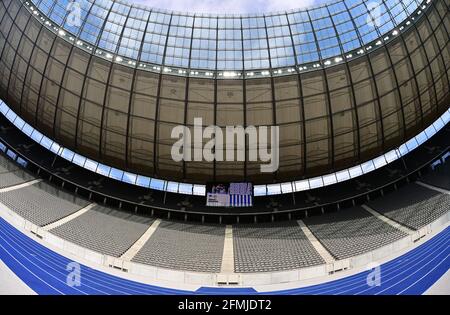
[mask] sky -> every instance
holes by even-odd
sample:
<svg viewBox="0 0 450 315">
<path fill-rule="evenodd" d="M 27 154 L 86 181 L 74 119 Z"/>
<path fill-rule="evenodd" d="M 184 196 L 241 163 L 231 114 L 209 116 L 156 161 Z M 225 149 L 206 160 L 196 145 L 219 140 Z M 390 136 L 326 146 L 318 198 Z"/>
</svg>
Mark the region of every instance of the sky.
<svg viewBox="0 0 450 315">
<path fill-rule="evenodd" d="M 262 13 L 282 11 L 306 7 L 315 4 L 328 2 L 330 0 L 129 0 L 127 1 L 146 5 L 157 8 L 186 12 L 230 14 L 245 13 Z"/>
</svg>

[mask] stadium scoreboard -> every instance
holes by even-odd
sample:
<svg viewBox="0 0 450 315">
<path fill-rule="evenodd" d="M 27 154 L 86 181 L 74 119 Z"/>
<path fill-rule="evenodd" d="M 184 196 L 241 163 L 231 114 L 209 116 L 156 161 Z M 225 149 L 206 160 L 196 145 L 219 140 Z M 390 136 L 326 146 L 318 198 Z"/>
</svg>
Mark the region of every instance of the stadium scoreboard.
<svg viewBox="0 0 450 315">
<path fill-rule="evenodd" d="M 207 206 L 214 207 L 249 207 L 253 206 L 253 184 L 245 182 L 243 183 L 211 183 L 207 184 Z"/>
</svg>

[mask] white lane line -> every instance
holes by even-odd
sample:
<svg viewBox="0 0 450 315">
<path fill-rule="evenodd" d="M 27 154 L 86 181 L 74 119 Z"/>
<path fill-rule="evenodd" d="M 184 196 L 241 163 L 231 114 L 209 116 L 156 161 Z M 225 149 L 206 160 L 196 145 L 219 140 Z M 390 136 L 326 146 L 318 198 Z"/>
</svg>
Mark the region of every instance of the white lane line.
<svg viewBox="0 0 450 315">
<path fill-rule="evenodd" d="M 0 247 L 13 259 L 26 270 L 37 279 L 43 283 L 57 292 L 63 294 L 63 293 L 49 284 L 34 273 L 24 265 L 13 255 L 1 244 L 0 243 Z M 2 238 L 1 236 L 0 234 L 0 238 Z"/>
<path fill-rule="evenodd" d="M 28 286 L 28 283 L 32 283 L 32 275 L 27 276 L 23 275 L 25 274 L 29 275 L 24 270 L 20 277 L 15 273 L 20 267 L 16 264 L 12 262 L 8 262 L 9 264 L 7 266 L 3 260 L 8 256 L 5 253 L 0 259 L 0 295 L 36 295 L 37 293 Z"/>
<path fill-rule="evenodd" d="M 408 270 L 415 267 L 416 265 L 415 257 L 409 257 L 407 263 L 401 261 L 396 263 L 388 268 L 381 266 L 382 278 L 381 277 L 382 283 L 388 282 L 398 276 L 398 270 Z M 340 288 L 340 291 L 334 292 L 329 292 L 332 294 L 347 294 L 358 295 L 371 290 L 376 290 L 376 287 L 369 287 L 367 283 L 366 277 L 361 277 L 359 283 L 357 283 L 353 286 L 345 286 L 349 288 L 343 290 Z M 428 257 L 428 253 L 423 255 L 418 255 L 421 257 L 425 255 Z M 359 291 L 354 291 L 359 289 Z M 324 292 L 319 292 L 322 294 Z"/>
<path fill-rule="evenodd" d="M 160 224 L 162 220 L 158 219 L 157 218 L 149 227 L 139 239 L 125 252 L 120 258 L 127 261 L 131 261 L 142 248 L 151 237 L 154 233 Z"/>
<path fill-rule="evenodd" d="M 431 247 L 427 248 L 427 250 L 421 251 L 413 254 L 405 253 L 405 255 L 410 255 L 399 261 L 393 262 L 393 261 L 403 256 L 401 256 L 386 263 L 382 265 L 383 276 L 386 279 L 387 276 L 389 280 L 392 274 L 397 275 L 400 268 L 402 270 L 406 267 L 413 265 L 416 259 L 424 256 L 428 257 L 430 255 L 430 251 L 435 248 L 436 244 L 441 244 L 445 242 L 445 240 L 440 240 Z M 366 278 L 365 277 L 361 278 L 356 278 L 352 280 L 349 279 L 345 285 L 340 285 L 338 284 L 330 287 L 330 288 L 337 287 L 338 289 L 342 289 L 346 287 L 350 287 L 349 289 L 338 292 L 341 294 L 349 291 L 355 288 L 366 288 L 366 290 L 361 291 L 355 294 L 367 291 L 367 287 Z M 321 293 L 329 292 L 334 293 L 327 288 L 325 289 L 327 290 L 319 289 L 318 292 Z M 405 259 L 407 260 L 406 264 L 402 261 Z M 363 282 L 363 285 L 359 285 L 357 284 Z M 389 265 L 384 268 L 383 265 Z M 431 241 L 432 239 L 428 240 Z"/>
<path fill-rule="evenodd" d="M 95 269 L 95 268 L 85 265 L 88 269 L 84 271 L 84 278 L 92 278 L 94 283 L 97 284 L 102 281 L 105 285 L 100 285 L 101 287 L 110 288 L 106 285 L 114 285 L 120 288 L 120 289 L 125 288 L 125 289 L 130 288 L 129 290 L 133 292 L 133 286 L 124 283 L 119 279 L 124 279 Z M 44 257 L 54 265 L 58 267 L 54 261 L 61 262 L 64 266 L 68 262 L 62 259 L 73 261 L 63 254 L 56 252 L 42 244 L 38 243 L 40 245 L 44 247 L 49 251 L 58 256 L 50 255 L 34 246 L 33 247 L 27 246 L 25 241 L 19 238 L 19 242 L 25 245 L 23 245 Z M 88 271 L 91 269 L 103 273 L 109 277 L 105 277 L 106 280 L 99 279 L 94 272 Z M 0 208 L 0 212 L 3 211 L 3 208 L 7 210 L 6 212 L 14 212 L 6 206 Z M 14 229 L 20 232 L 16 227 L 7 221 L 4 221 L 8 224 Z M 167 291 L 162 286 L 159 291 L 163 293 Z M 146 285 L 139 282 L 135 282 L 141 287 Z M 127 294 L 126 292 L 116 290 L 117 292 Z M 92 274 L 92 277 L 86 277 L 87 274 Z M 19 217 L 27 222 L 29 222 L 24 219 L 16 214 Z M 115 277 L 119 280 L 114 279 L 110 279 Z M 59 258 L 60 255 L 63 259 Z M 10 232 L 8 235 L 12 235 Z M 172 288 L 167 290 L 173 290 Z M 138 293 L 139 291 L 134 290 Z M 132 279 L 128 281 L 133 281 Z"/>
<path fill-rule="evenodd" d="M 436 259 L 436 257 L 427 263 L 422 265 L 421 263 L 428 260 L 431 254 L 432 255 L 443 250 L 441 249 L 445 247 L 445 239 L 433 245 L 430 249 L 419 255 L 408 258 L 408 263 L 401 265 L 393 270 L 393 272 L 388 273 L 388 277 L 384 282 L 389 282 L 403 274 L 410 275 L 405 277 L 401 278 L 396 282 L 388 287 L 382 290 L 375 293 L 377 295 L 383 292 L 404 281 L 420 270 L 426 266 L 432 261 Z M 364 290 L 360 291 L 354 294 L 361 294 L 370 290 L 374 288 L 370 287 Z M 386 274 L 383 270 L 383 267 L 381 267 L 382 277 L 382 282 L 383 278 L 386 279 Z M 422 267 L 418 269 L 417 268 L 420 264 Z M 410 273 L 409 272 L 413 270 L 417 271 Z M 389 276 L 393 274 L 393 278 Z"/>
<path fill-rule="evenodd" d="M 388 267 L 381 266 L 382 270 L 382 276 L 385 282 L 391 281 L 392 279 L 405 272 L 413 268 L 417 265 L 417 261 L 421 261 L 427 258 L 431 255 L 437 252 L 436 248 L 440 248 L 445 241 L 446 240 L 442 239 L 433 244 L 428 246 L 425 250 L 421 250 L 415 253 L 409 255 L 410 251 L 404 255 L 408 256 L 403 258 L 397 262 L 392 264 Z M 356 294 L 360 294 L 369 290 L 373 288 L 367 288 L 366 278 L 364 281 L 364 285 L 357 286 L 356 288 L 365 288 L 365 289 L 356 293 Z M 400 270 L 404 271 L 399 273 L 399 269 Z M 343 291 L 345 292 L 349 290 Z"/>
<path fill-rule="evenodd" d="M 32 265 L 36 266 L 36 268 L 41 270 L 52 278 L 56 280 L 56 281 L 65 284 L 63 285 L 67 285 L 67 283 L 62 281 L 53 274 L 43 268 L 39 266 L 34 262 L 28 258 L 21 252 L 18 249 L 17 251 L 13 245 L 13 244 L 17 245 L 17 242 L 12 237 L 5 234 L 3 236 L 7 236 L 9 240 L 5 239 L 1 234 L 0 237 L 2 239 L 9 245 L 21 256 Z M 48 270 L 51 270 L 55 272 L 64 276 L 68 276 L 63 273 L 58 271 L 57 269 L 53 268 L 48 264 L 39 259 L 37 260 L 42 263 L 44 266 L 49 267 Z M 74 287 L 73 289 L 80 292 L 80 293 L 85 294 L 84 292 Z M 64 295 L 66 294 L 54 288 L 55 290 Z M 37 276 L 36 277 L 45 283 L 49 284 Z M 13 257 L 9 251 L 8 251 L 2 246 L 8 253 L 9 255 Z M 24 267 L 34 275 L 36 275 L 29 270 L 29 269 L 24 266 Z M 20 263 L 23 266 L 15 257 L 13 258 Z M 53 288 L 53 287 L 49 285 L 49 286 Z"/>
<path fill-rule="evenodd" d="M 378 288 L 369 287 L 367 283 L 366 277 L 362 276 L 359 280 L 356 286 L 345 286 L 349 288 L 342 290 L 342 288 L 337 288 L 337 291 L 329 291 L 328 289 L 329 294 L 348 294 L 357 295 L 364 294 L 362 293 Z M 382 278 L 383 283 L 389 282 L 393 279 L 399 275 L 398 270 L 409 270 L 415 268 L 417 264 L 414 260 L 413 262 L 407 264 L 399 263 L 394 266 L 388 269 L 389 270 L 393 269 L 392 272 L 386 272 L 387 269 L 381 266 Z M 361 291 L 351 292 L 357 289 Z M 394 285 L 402 281 L 401 279 L 400 281 L 395 283 Z M 379 294 L 378 292 L 374 292 L 374 294 Z M 320 294 L 322 294 L 325 292 L 321 291 Z M 436 252 L 435 250 L 431 255 Z M 428 258 L 428 255 L 425 257 Z M 421 257 L 425 255 L 421 255 Z"/>
<path fill-rule="evenodd" d="M 421 256 L 421 255 L 420 254 L 420 256 Z"/>
<path fill-rule="evenodd" d="M 27 253 L 34 253 L 35 257 L 39 257 L 38 261 L 42 263 L 46 266 L 50 267 L 49 270 L 53 270 L 57 274 L 63 275 L 64 279 L 67 276 L 65 272 L 58 271 L 61 269 L 65 270 L 67 263 L 73 260 L 61 255 L 62 259 L 54 255 L 60 255 L 46 247 L 44 248 L 52 253 L 48 255 L 44 249 L 44 251 L 40 250 L 38 246 L 34 246 L 19 238 L 15 238 L 11 233 L 7 232 L 6 231 L 5 236 L 9 238 L 18 248 L 22 248 Z M 104 294 L 109 294 L 101 290 L 84 284 L 82 285 L 86 287 Z M 94 279 L 92 276 L 93 283 L 102 287 L 109 288 L 109 286 L 98 284 L 99 278 Z M 21 252 L 17 251 L 19 254 L 45 272 L 45 270 L 39 267 L 34 263 L 23 255 Z M 86 275 L 87 273 L 85 270 L 83 273 L 83 278 L 87 279 Z M 122 291 L 113 290 L 119 293 L 129 294 Z M 50 274 L 49 275 L 56 279 L 56 277 Z M 0 235 L 1 238 L 6 239 Z M 11 246 L 15 249 L 17 247 Z M 9 242 L 8 244 L 13 244 Z"/>
<path fill-rule="evenodd" d="M 447 270 L 439 279 L 426 289 L 426 291 L 422 294 L 425 295 L 450 295 L 450 267 L 447 266 Z"/>
<path fill-rule="evenodd" d="M 22 248 L 26 249 L 26 252 L 34 252 L 38 256 L 48 261 L 51 265 L 44 263 L 45 265 L 50 266 L 56 266 L 51 268 L 59 274 L 66 275 L 58 270 L 67 264 L 67 261 L 71 261 L 71 259 L 57 253 L 46 247 L 44 247 L 54 255 L 49 254 L 45 251 L 40 250 L 38 247 L 29 245 L 23 240 L 19 239 L 13 238 L 13 236 L 9 236 L 9 238 L 12 238 L 14 243 Z M 126 285 L 119 285 L 124 283 L 120 281 L 121 277 L 119 280 L 112 279 L 115 281 L 103 280 L 109 277 L 95 277 L 97 274 L 89 272 L 90 268 L 86 266 L 88 269 L 83 272 L 83 279 L 92 279 L 92 282 L 101 287 L 107 288 L 111 289 L 111 285 L 117 286 L 120 289 L 113 289 L 115 292 L 125 294 L 131 294 L 120 290 L 124 289 L 128 289 Z M 107 295 L 107 293 L 100 290 L 92 287 L 88 285 L 84 284 L 86 287 L 102 293 Z M 135 291 L 136 293 L 140 293 L 140 291 L 134 290 L 129 286 L 129 291 Z M 109 276 L 109 275 L 101 271 L 91 269 L 96 271 Z M 12 234 L 7 232 L 8 236 Z M 57 264 L 61 262 L 61 266 Z M 120 283 L 116 285 L 114 282 Z M 60 255 L 63 258 L 59 258 Z M 42 259 L 38 260 L 42 262 Z M 104 283 L 104 285 L 99 283 Z"/>
<path fill-rule="evenodd" d="M 94 203 L 92 203 L 87 206 L 61 219 L 57 221 L 44 226 L 44 227 L 41 228 L 45 231 L 48 231 L 52 229 L 56 228 L 70 221 L 71 221 L 85 213 L 97 205 Z"/>
<path fill-rule="evenodd" d="M 376 295 L 378 295 L 395 286 L 407 280 L 430 264 L 438 258 L 439 257 L 434 257 L 434 258 L 430 260 L 426 260 L 429 258 L 428 256 L 416 263 L 414 267 L 419 265 L 422 267 L 420 267 L 413 272 L 408 274 L 409 275 L 403 278 L 402 278 L 396 283 L 386 288 L 381 291 L 376 293 Z M 438 251 L 441 252 L 443 248 L 447 248 L 444 243 L 444 246 L 441 246 L 435 251 L 433 253 Z M 414 268 L 410 268 L 408 269 L 403 271 L 399 274 L 404 274 L 405 272 L 410 270 Z M 423 262 L 425 261 L 425 263 L 423 264 L 419 264 Z"/>
<path fill-rule="evenodd" d="M 450 256 L 448 255 L 438 264 L 423 276 L 412 284 L 403 290 L 398 293 L 399 294 L 400 294 L 412 287 L 420 281 L 427 276 L 436 269 L 442 264 L 446 261 L 445 260 Z"/>
</svg>

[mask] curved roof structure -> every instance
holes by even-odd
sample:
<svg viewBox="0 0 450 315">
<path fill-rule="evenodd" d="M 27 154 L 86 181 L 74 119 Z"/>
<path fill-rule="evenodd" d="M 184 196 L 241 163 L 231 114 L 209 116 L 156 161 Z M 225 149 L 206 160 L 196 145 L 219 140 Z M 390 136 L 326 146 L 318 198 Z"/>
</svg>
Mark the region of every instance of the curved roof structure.
<svg viewBox="0 0 450 315">
<path fill-rule="evenodd" d="M 449 108 L 449 13 L 446 1 L 381 1 L 375 8 L 365 1 L 342 1 L 311 9 L 263 16 L 237 16 L 185 15 L 172 12 L 161 12 L 114 1 L 78 1 L 81 7 L 67 7 L 68 1 L 31 1 L 9 0 L 0 5 L 0 69 L 3 74 L 0 84 L 0 97 L 20 118 L 51 140 L 78 154 L 103 164 L 132 173 L 170 181 L 200 184 L 210 181 L 248 180 L 258 184 L 289 182 L 331 173 L 357 165 L 394 149 L 420 133 Z M 170 136 L 176 126 L 184 126 L 193 131 L 195 118 L 201 118 L 204 125 L 215 125 L 224 130 L 228 126 L 279 126 L 280 165 L 275 173 L 261 173 L 259 165 L 246 156 L 244 161 L 173 161 L 171 150 L 176 140 Z M 206 59 L 196 59 L 196 39 L 204 43 L 215 42 L 213 46 L 198 53 Z M 260 32 L 265 48 L 253 49 Z M 273 51 L 291 51 L 295 58 L 282 57 Z M 257 50 L 268 52 L 264 57 L 253 58 Z M 207 39 L 196 38 L 209 32 L 216 34 Z M 303 60 L 298 57 L 315 54 L 319 57 Z M 200 60 L 211 60 L 210 66 L 200 66 Z M 255 60 L 259 60 L 251 67 L 245 65 Z M 327 41 L 333 49 L 325 49 Z M 246 140 L 246 152 L 251 148 Z M 175 60 L 186 60 L 176 65 Z M 316 49 L 312 54 L 308 47 Z"/>
<path fill-rule="evenodd" d="M 34 0 L 35 6 L 57 26 L 69 32 L 75 37 L 93 46 L 119 56 L 142 62 L 173 67 L 193 69 L 235 71 L 270 69 L 296 66 L 315 62 L 343 55 L 368 44 L 393 30 L 418 9 L 421 1 L 415 0 L 364 1 L 357 0 L 333 1 L 329 4 L 302 10 L 276 13 L 264 15 L 232 15 L 190 14 L 158 10 L 132 4 L 124 1 L 100 0 L 92 1 L 82 0 L 73 5 L 71 0 Z"/>
</svg>

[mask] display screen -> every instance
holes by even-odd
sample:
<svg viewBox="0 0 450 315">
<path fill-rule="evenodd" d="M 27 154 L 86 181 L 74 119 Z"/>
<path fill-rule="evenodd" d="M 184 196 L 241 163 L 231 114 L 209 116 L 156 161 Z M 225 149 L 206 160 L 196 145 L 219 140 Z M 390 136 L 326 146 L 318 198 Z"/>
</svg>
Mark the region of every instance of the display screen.
<svg viewBox="0 0 450 315">
<path fill-rule="evenodd" d="M 216 207 L 249 207 L 253 206 L 253 183 L 211 183 L 207 185 L 207 206 Z"/>
</svg>

